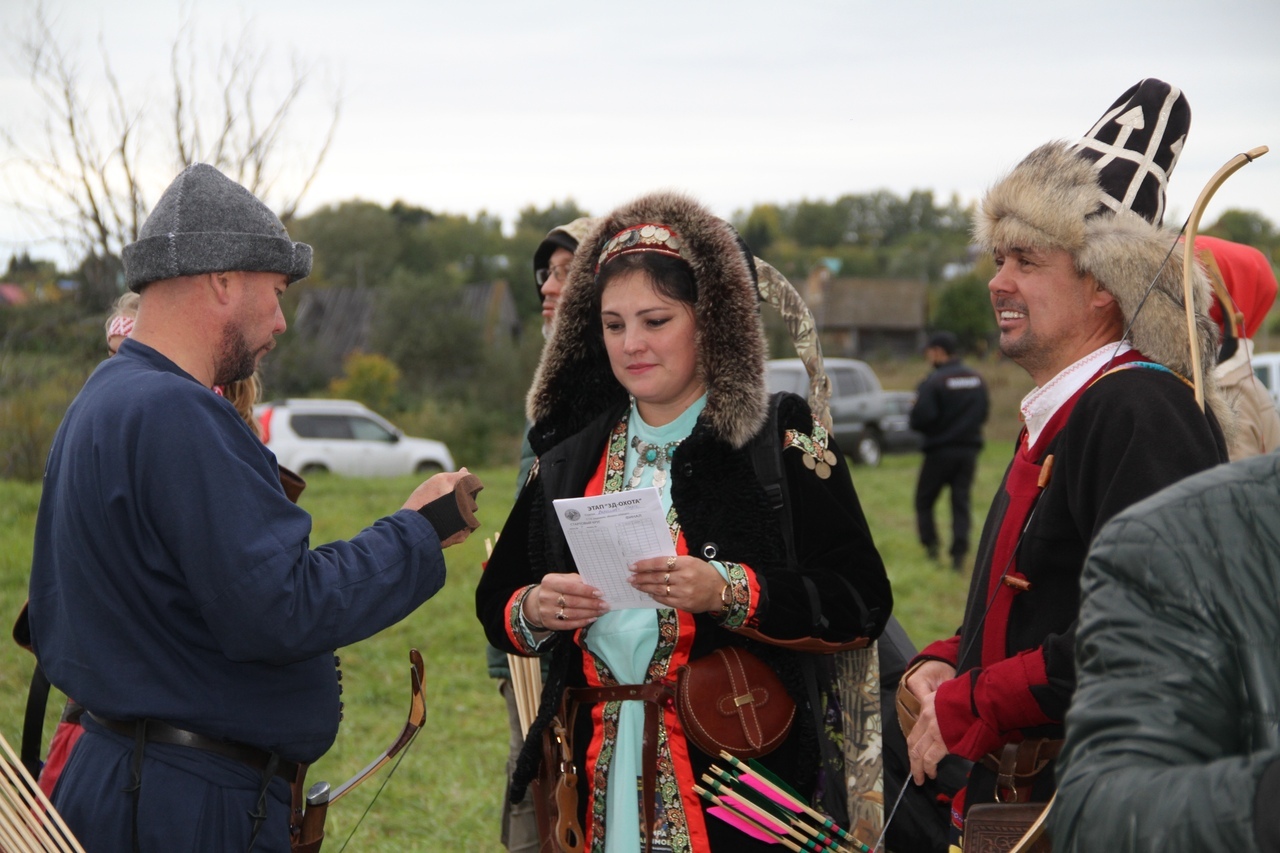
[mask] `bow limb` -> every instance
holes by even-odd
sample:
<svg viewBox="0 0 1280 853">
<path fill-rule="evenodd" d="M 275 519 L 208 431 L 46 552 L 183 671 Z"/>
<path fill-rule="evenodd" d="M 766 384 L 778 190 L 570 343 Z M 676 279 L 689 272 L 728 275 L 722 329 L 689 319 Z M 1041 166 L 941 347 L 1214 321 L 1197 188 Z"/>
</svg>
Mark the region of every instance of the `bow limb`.
<svg viewBox="0 0 1280 853">
<path fill-rule="evenodd" d="M 329 799 L 331 805 L 370 777 L 406 747 L 425 723 L 425 704 L 422 684 L 424 676 L 424 665 L 422 657 L 417 649 L 410 649 L 411 669 L 411 703 L 407 721 L 394 742 L 378 757 L 357 774 L 334 790 Z"/>
<path fill-rule="evenodd" d="M 424 673 L 423 659 L 418 649 L 410 649 L 411 702 L 407 721 L 399 734 L 389 747 L 357 774 L 332 791 L 328 782 L 318 782 L 308 792 L 300 830 L 292 845 L 294 853 L 318 853 L 324 837 L 324 824 L 328 807 L 369 778 L 409 745 L 425 722 L 425 702 L 423 689 Z"/>
<path fill-rule="evenodd" d="M 1201 374 L 1194 307 L 1192 299 L 1192 266 L 1194 259 L 1194 240 L 1197 233 L 1200 219 L 1210 199 L 1226 179 L 1243 166 L 1268 152 L 1269 148 L 1264 145 L 1236 155 L 1215 173 L 1199 195 L 1188 218 L 1185 230 L 1183 273 L 1184 301 L 1196 402 L 1203 409 L 1205 405 L 1203 384 Z"/>
</svg>

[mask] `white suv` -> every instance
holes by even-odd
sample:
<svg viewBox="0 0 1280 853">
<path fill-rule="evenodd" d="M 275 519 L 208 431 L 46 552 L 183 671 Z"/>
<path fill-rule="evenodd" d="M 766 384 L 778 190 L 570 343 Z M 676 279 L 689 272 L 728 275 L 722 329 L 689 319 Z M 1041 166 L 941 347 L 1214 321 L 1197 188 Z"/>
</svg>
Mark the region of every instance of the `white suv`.
<svg viewBox="0 0 1280 853">
<path fill-rule="evenodd" d="M 427 475 L 455 469 L 454 462 L 445 444 L 434 440 L 406 437 L 400 430 L 360 403 L 348 400 L 288 399 L 259 405 L 255 409 L 266 445 L 273 451 L 280 465 L 303 475 L 327 471 L 348 476 L 392 476 L 416 473 Z"/>
</svg>

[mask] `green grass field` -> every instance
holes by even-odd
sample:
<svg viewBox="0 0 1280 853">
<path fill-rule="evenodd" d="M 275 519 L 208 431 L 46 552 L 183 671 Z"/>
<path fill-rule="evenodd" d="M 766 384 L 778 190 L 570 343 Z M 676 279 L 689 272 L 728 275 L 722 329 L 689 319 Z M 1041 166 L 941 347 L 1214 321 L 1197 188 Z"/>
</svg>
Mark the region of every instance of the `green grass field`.
<svg viewBox="0 0 1280 853">
<path fill-rule="evenodd" d="M 346 717 L 334 748 L 310 770 L 309 780 L 345 781 L 385 748 L 402 728 L 408 708 L 408 648 L 419 647 L 426 660 L 427 724 L 350 842 L 350 851 L 500 850 L 498 827 L 506 751 L 505 706 L 485 670 L 483 634 L 473 615 L 473 592 L 481 570 L 485 537 L 499 530 L 510 507 L 516 471 L 511 467 L 477 471 L 488 488 L 480 495 L 482 528 L 467 542 L 448 551 L 449 578 L 443 591 L 403 622 L 362 643 L 341 650 Z M 919 454 L 887 456 L 879 469 L 853 468 L 854 481 L 894 586 L 897 615 L 917 646 L 952 632 L 959 623 L 968 579 L 926 559 L 915 538 L 912 498 Z M 416 484 L 415 479 L 355 480 L 325 476 L 313 480 L 299 502 L 314 515 L 313 545 L 348 537 L 378 517 L 398 507 Z M 26 594 L 39 485 L 0 481 L 0 618 L 6 633 Z M 0 644 L 0 731 L 17 748 L 32 657 L 7 640 Z M 382 783 L 381 777 L 358 788 L 329 811 L 327 850 L 336 852 Z M 974 542 L 1012 446 L 1004 441 L 990 444 L 983 454 L 974 494 Z M 50 701 L 45 732 L 51 735 L 63 698 L 55 692 Z M 949 512 L 941 501 L 938 508 L 943 531 L 949 524 Z"/>
</svg>

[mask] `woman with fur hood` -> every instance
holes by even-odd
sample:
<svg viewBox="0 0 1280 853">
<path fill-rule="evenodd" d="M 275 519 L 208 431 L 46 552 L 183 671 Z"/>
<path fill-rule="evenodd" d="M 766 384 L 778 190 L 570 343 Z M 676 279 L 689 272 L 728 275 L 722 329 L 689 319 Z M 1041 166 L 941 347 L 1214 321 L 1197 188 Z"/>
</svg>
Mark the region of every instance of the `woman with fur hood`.
<svg viewBox="0 0 1280 853">
<path fill-rule="evenodd" d="M 566 698 L 576 709 L 569 727 L 578 780 L 576 813 L 588 851 L 683 851 L 750 850 L 767 846 L 708 816 L 693 787 L 717 757 L 692 743 L 669 696 L 680 668 L 729 646 L 748 651 L 776 673 L 797 705 L 790 730 L 761 761 L 801 792 L 812 792 L 818 780 L 819 747 L 794 644 L 814 640 L 837 644 L 880 634 L 893 606 L 890 588 L 840 451 L 800 397 L 781 399 L 774 437 L 780 447 L 796 561 L 789 567 L 782 526 L 753 469 L 750 444 L 770 421 L 764 378 L 765 346 L 750 258 L 732 228 L 687 197 L 653 193 L 602 218 L 573 260 L 552 338 L 546 347 L 527 404 L 538 463 L 506 524 L 477 591 L 477 613 L 492 644 L 518 654 L 553 656 L 539 718 L 531 730 L 511 794 L 517 799 L 538 768 L 541 731 Z M 661 609 L 611 609 L 598 591 L 581 580 L 550 504 L 554 499 L 605 494 L 650 486 L 658 488 L 678 556 L 638 561 L 632 568 L 631 584 L 656 599 Z"/>
</svg>

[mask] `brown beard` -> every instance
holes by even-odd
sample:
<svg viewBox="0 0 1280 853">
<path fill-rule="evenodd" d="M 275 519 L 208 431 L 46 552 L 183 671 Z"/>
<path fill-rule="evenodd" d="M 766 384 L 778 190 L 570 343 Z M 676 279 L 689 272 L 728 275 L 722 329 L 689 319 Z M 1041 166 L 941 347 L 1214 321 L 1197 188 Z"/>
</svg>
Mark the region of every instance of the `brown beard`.
<svg viewBox="0 0 1280 853">
<path fill-rule="evenodd" d="M 223 386 L 246 379 L 253 375 L 257 365 L 256 352 L 250 348 L 241 330 L 231 323 L 224 327 L 215 364 L 215 373 L 214 384 Z"/>
</svg>

